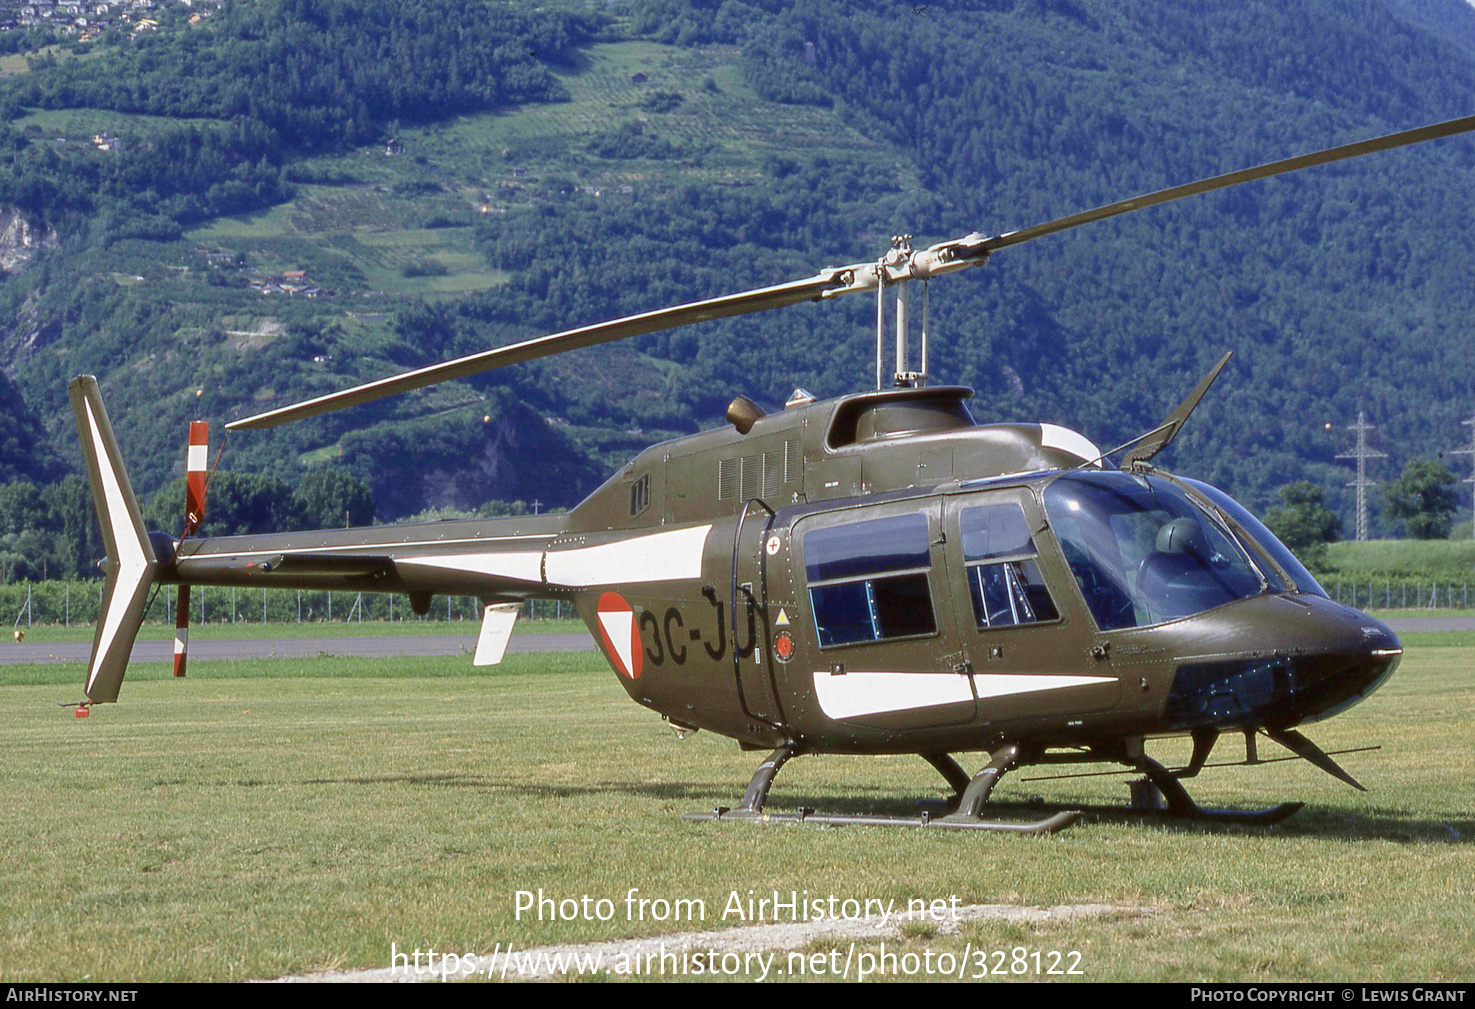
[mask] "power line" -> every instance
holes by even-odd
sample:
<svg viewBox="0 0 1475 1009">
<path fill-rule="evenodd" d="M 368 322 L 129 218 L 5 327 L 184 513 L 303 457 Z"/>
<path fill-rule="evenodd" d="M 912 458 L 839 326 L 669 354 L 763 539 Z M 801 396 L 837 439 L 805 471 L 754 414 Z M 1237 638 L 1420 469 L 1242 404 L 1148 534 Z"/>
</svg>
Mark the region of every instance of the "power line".
<svg viewBox="0 0 1475 1009">
<path fill-rule="evenodd" d="M 1336 455 L 1337 459 L 1357 459 L 1357 478 L 1345 486 L 1356 487 L 1356 541 L 1363 542 L 1368 541 L 1368 523 L 1367 490 L 1378 483 L 1367 478 L 1366 465 L 1369 459 L 1387 458 L 1385 453 L 1367 448 L 1367 432 L 1377 429 L 1374 425 L 1366 424 L 1364 412 L 1359 411 L 1357 423 L 1347 428 L 1357 433 L 1357 443 L 1355 451 Z"/>
</svg>

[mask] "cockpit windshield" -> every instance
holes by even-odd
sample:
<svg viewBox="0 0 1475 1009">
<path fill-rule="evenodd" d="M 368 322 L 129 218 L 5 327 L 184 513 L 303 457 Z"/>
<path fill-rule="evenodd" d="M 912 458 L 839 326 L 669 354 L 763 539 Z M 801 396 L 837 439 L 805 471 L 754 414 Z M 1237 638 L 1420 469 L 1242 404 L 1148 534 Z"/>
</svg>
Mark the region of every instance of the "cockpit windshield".
<svg viewBox="0 0 1475 1009">
<path fill-rule="evenodd" d="M 1075 578 L 1100 629 L 1107 630 L 1149 625 L 1193 615 L 1230 602 L 1270 591 L 1284 591 L 1286 587 L 1268 565 L 1258 566 L 1224 521 L 1172 483 L 1158 476 L 1136 477 L 1121 472 L 1083 473 L 1066 474 L 1052 482 L 1043 493 L 1047 514 Z"/>
</svg>

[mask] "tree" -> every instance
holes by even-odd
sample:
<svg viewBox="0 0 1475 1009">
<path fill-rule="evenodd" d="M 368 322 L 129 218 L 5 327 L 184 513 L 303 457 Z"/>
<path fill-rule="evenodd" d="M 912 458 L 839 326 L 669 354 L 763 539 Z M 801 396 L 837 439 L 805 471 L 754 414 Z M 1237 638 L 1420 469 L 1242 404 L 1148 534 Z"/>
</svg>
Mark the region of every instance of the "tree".
<svg viewBox="0 0 1475 1009">
<path fill-rule="evenodd" d="M 275 477 L 221 470 L 215 473 L 208 485 L 204 519 L 199 533 L 209 536 L 239 535 L 303 529 L 296 496 L 289 485 Z M 145 522 L 152 527 L 176 537 L 183 527 L 185 504 L 185 478 L 179 477 L 154 496 L 144 511 Z"/>
<path fill-rule="evenodd" d="M 1269 510 L 1265 516 L 1265 525 L 1310 568 L 1325 568 L 1326 544 L 1336 538 L 1341 526 L 1341 519 L 1323 504 L 1323 489 L 1311 482 L 1301 481 L 1282 486 L 1278 492 L 1283 504 Z"/>
<path fill-rule="evenodd" d="M 1458 507 L 1456 478 L 1435 459 L 1417 459 L 1409 462 L 1398 480 L 1385 484 L 1382 493 L 1382 516 L 1403 524 L 1404 531 L 1418 539 L 1442 539 L 1448 537 L 1452 523 L 1452 514 Z"/>
<path fill-rule="evenodd" d="M 372 493 L 367 486 L 345 471 L 334 469 L 323 469 L 310 472 L 304 476 L 295 495 L 297 511 L 308 528 L 335 528 L 347 525 L 355 526 L 372 524 L 375 514 L 375 507 Z"/>
<path fill-rule="evenodd" d="M 94 509 L 93 499 L 85 479 L 73 474 L 56 483 L 42 488 L 42 494 L 51 515 L 56 541 L 56 553 L 60 566 L 56 573 L 60 577 L 96 577 L 98 572 L 94 562 L 104 556 L 105 548 Z"/>
</svg>

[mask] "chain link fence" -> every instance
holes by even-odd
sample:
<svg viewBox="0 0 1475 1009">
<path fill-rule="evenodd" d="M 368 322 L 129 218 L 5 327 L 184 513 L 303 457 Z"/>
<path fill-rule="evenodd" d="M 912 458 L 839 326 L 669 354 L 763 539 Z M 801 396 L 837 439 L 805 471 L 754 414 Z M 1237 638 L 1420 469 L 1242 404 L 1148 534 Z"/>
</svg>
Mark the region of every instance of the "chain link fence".
<svg viewBox="0 0 1475 1009">
<path fill-rule="evenodd" d="M 407 595 L 334 591 L 208 587 L 191 585 L 190 618 L 192 624 L 376 621 L 480 621 L 482 604 L 473 596 L 433 597 L 429 613 L 422 617 L 413 614 Z M 99 617 L 103 582 L 98 580 L 15 583 L 0 585 L 0 616 L 11 620 L 13 628 L 40 625 L 92 625 Z M 178 586 L 160 586 L 151 599 L 144 621 L 174 625 Z M 558 600 L 535 600 L 524 603 L 523 618 L 562 619 L 577 617 L 571 603 Z"/>
<path fill-rule="evenodd" d="M 1322 581 L 1323 587 L 1333 599 L 1362 610 L 1381 609 L 1420 609 L 1437 610 L 1469 608 L 1470 600 L 1467 581 L 1429 579 L 1425 580 L 1399 579 L 1371 580 L 1363 581 Z"/>
</svg>

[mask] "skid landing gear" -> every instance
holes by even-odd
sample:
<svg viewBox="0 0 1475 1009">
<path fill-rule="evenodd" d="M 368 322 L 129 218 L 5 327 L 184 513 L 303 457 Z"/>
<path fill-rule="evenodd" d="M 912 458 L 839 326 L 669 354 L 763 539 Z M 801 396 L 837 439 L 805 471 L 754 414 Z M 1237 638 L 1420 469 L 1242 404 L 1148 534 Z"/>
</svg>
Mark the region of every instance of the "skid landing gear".
<svg viewBox="0 0 1475 1009">
<path fill-rule="evenodd" d="M 1260 810 L 1238 810 L 1206 809 L 1198 805 L 1188 793 L 1177 776 L 1155 760 L 1143 755 L 1135 763 L 1146 777 L 1131 783 L 1132 797 L 1130 811 L 1162 815 L 1172 817 L 1205 819 L 1213 822 L 1263 826 L 1279 823 L 1303 808 L 1303 802 L 1288 802 Z"/>
<path fill-rule="evenodd" d="M 923 754 L 924 758 L 940 773 L 960 796 L 956 812 L 935 818 L 928 811 L 914 817 L 853 814 L 823 814 L 803 807 L 792 813 L 770 813 L 763 811 L 768 792 L 779 768 L 799 752 L 792 744 L 779 747 L 761 764 L 751 779 L 739 808 L 717 807 L 709 812 L 687 814 L 685 818 L 694 821 L 754 820 L 766 823 L 801 822 L 832 825 L 904 826 L 1033 834 L 1048 834 L 1069 826 L 1080 816 L 1078 811 L 1063 811 L 1039 821 L 1023 822 L 985 820 L 979 816 L 993 786 L 1004 773 L 1019 765 L 1020 747 L 1011 743 L 994 753 L 989 764 L 970 779 L 954 759 L 945 753 Z"/>
</svg>

